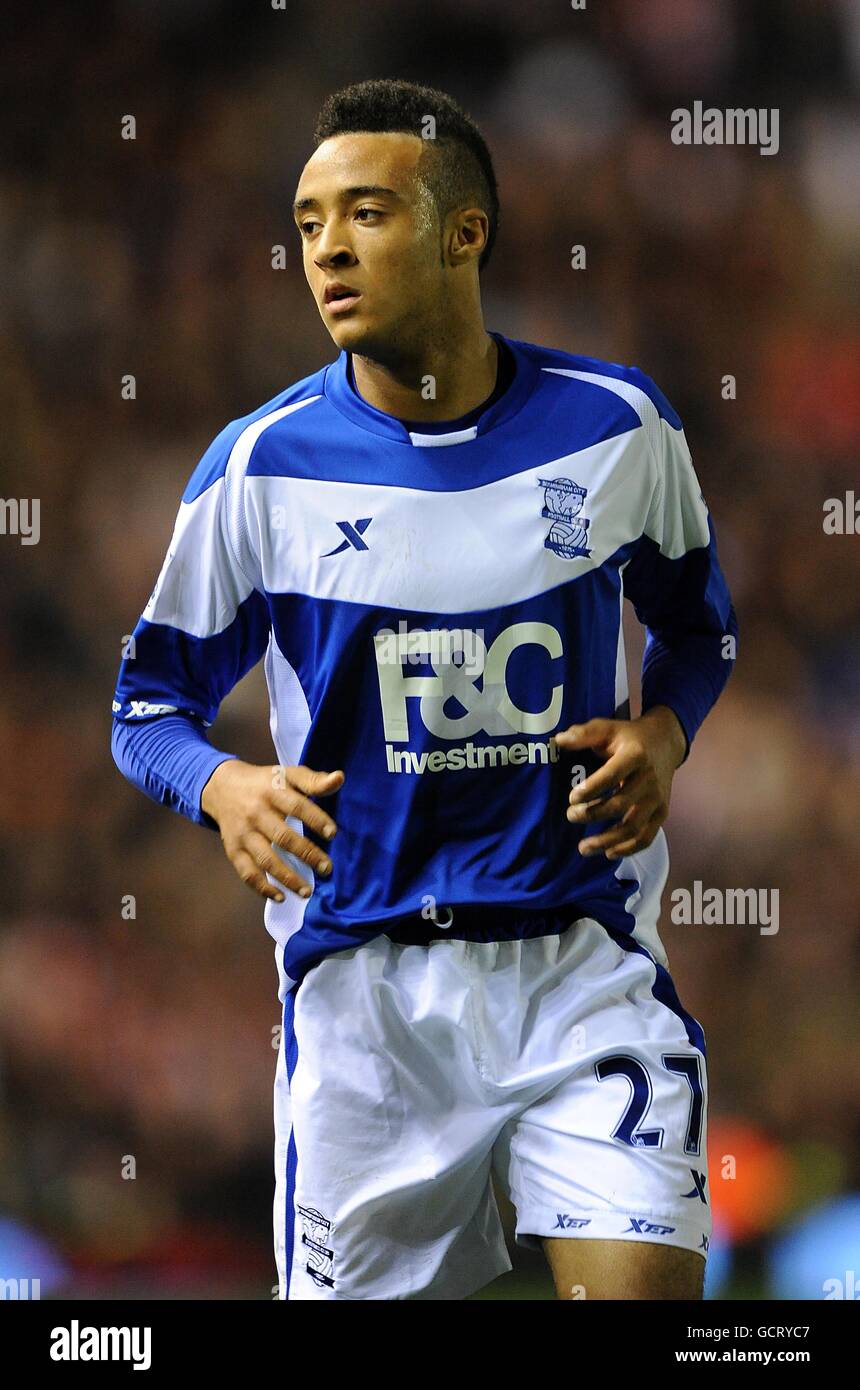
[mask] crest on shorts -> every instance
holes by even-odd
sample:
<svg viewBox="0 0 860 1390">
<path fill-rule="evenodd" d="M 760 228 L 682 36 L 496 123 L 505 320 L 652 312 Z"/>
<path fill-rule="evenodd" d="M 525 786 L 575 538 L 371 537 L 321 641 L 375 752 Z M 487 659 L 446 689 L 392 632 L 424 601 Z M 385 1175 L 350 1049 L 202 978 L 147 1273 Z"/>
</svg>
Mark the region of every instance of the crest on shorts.
<svg viewBox="0 0 860 1390">
<path fill-rule="evenodd" d="M 314 1208 L 297 1204 L 297 1210 L 302 1219 L 303 1231 L 301 1239 L 307 1255 L 306 1271 L 317 1286 L 334 1287 L 335 1282 L 333 1270 L 334 1258 L 334 1251 L 331 1247 L 331 1234 L 332 1224 L 321 1212 Z"/>
<path fill-rule="evenodd" d="M 544 503 L 540 515 L 550 519 L 552 523 L 543 545 L 563 558 L 589 557 L 592 551 L 587 547 L 589 520 L 581 514 L 588 491 L 567 477 L 560 477 L 553 479 L 538 478 L 538 483 L 544 490 Z"/>
</svg>

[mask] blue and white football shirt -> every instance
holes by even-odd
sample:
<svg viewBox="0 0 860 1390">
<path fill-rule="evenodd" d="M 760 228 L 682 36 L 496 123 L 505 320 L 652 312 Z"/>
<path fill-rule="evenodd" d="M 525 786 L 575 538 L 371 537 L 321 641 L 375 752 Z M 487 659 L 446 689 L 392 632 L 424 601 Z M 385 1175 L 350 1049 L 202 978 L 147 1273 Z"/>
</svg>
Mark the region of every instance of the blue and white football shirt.
<svg viewBox="0 0 860 1390">
<path fill-rule="evenodd" d="M 219 433 L 189 480 L 160 577 L 135 631 L 135 657 L 122 662 L 114 704 L 115 729 L 184 714 L 208 727 L 232 686 L 264 656 L 277 761 L 345 772 L 345 784 L 325 805 L 338 824 L 331 878 L 317 880 L 311 899 L 266 903 L 266 925 L 277 942 L 284 989 L 322 957 L 413 918 L 429 903 L 537 910 L 562 908 L 634 936 L 665 961 L 655 926 L 668 865 L 664 832 L 643 852 L 617 862 L 578 854 L 578 840 L 604 826 L 574 827 L 565 819 L 573 766 L 597 767 L 593 754 L 560 754 L 553 733 L 596 716 L 629 716 L 621 601 L 629 596 L 648 632 L 643 670 L 643 709 L 667 703 L 676 713 L 690 742 L 730 674 L 736 621 L 680 420 L 653 382 L 638 370 L 492 335 L 513 353 L 513 382 L 466 428 L 418 431 L 364 402 L 350 383 L 348 353 Z"/>
</svg>

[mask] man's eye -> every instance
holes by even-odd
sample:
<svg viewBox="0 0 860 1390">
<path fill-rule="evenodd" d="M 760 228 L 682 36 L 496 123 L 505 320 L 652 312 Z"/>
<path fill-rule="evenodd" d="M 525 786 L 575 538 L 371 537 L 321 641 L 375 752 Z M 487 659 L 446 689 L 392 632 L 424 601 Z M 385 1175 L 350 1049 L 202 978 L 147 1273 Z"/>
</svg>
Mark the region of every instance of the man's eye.
<svg viewBox="0 0 860 1390">
<path fill-rule="evenodd" d="M 371 217 L 381 216 L 380 210 L 365 207 L 357 209 L 355 216 L 360 217 L 364 215 Z"/>
<path fill-rule="evenodd" d="M 308 220 L 301 223 L 300 225 L 300 229 L 303 235 L 310 233 L 310 229 L 319 225 L 317 222 Z"/>
</svg>

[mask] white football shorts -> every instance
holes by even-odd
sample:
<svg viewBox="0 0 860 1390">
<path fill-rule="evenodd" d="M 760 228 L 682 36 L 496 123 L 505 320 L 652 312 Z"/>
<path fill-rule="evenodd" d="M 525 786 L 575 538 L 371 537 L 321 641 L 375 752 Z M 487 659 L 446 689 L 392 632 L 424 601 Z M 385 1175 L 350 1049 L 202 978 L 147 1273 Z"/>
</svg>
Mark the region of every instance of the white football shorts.
<svg viewBox="0 0 860 1390">
<path fill-rule="evenodd" d="M 706 1256 L 711 1229 L 706 1150 L 707 1080 L 703 1030 L 681 1006 L 669 973 L 644 946 L 585 917 L 555 934 L 515 940 L 469 941 L 440 935 L 424 944 L 408 944 L 384 934 L 315 964 L 286 999 L 275 1083 L 275 1244 L 281 1299 L 461 1299 L 511 1268 L 492 1184 L 492 1173 L 516 1210 L 516 1240 L 539 1248 L 541 1237 L 644 1241 L 683 1247 Z"/>
</svg>

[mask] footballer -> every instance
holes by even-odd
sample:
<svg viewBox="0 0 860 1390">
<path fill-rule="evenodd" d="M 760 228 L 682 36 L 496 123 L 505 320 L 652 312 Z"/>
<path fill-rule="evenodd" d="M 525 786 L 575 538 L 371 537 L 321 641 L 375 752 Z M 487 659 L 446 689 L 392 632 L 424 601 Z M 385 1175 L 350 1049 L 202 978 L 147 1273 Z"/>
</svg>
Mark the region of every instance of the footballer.
<svg viewBox="0 0 860 1390">
<path fill-rule="evenodd" d="M 446 93 L 399 80 L 350 85 L 325 100 L 293 206 L 307 284 L 337 351 L 335 359 L 220 432 L 189 479 L 157 584 L 135 629 L 135 656 L 120 665 L 111 744 L 118 767 L 148 795 L 219 834 L 235 873 L 265 899 L 265 924 L 275 942 L 283 1023 L 275 1082 L 275 1251 L 283 1300 L 462 1299 L 510 1268 L 493 1179 L 516 1211 L 516 1241 L 545 1252 L 559 1299 L 701 1299 L 711 1225 L 706 1144 L 708 1090 L 704 1031 L 679 1000 L 657 928 L 668 863 L 664 829 L 674 775 L 731 672 L 737 623 L 679 416 L 643 371 L 514 339 L 484 326 L 480 277 L 492 253 L 500 211 L 491 154 L 474 122 Z M 206 734 L 229 690 L 263 658 L 276 763 L 257 767 L 213 746 Z M 641 717 L 631 719 L 622 628 L 625 595 L 646 629 Z"/>
</svg>

